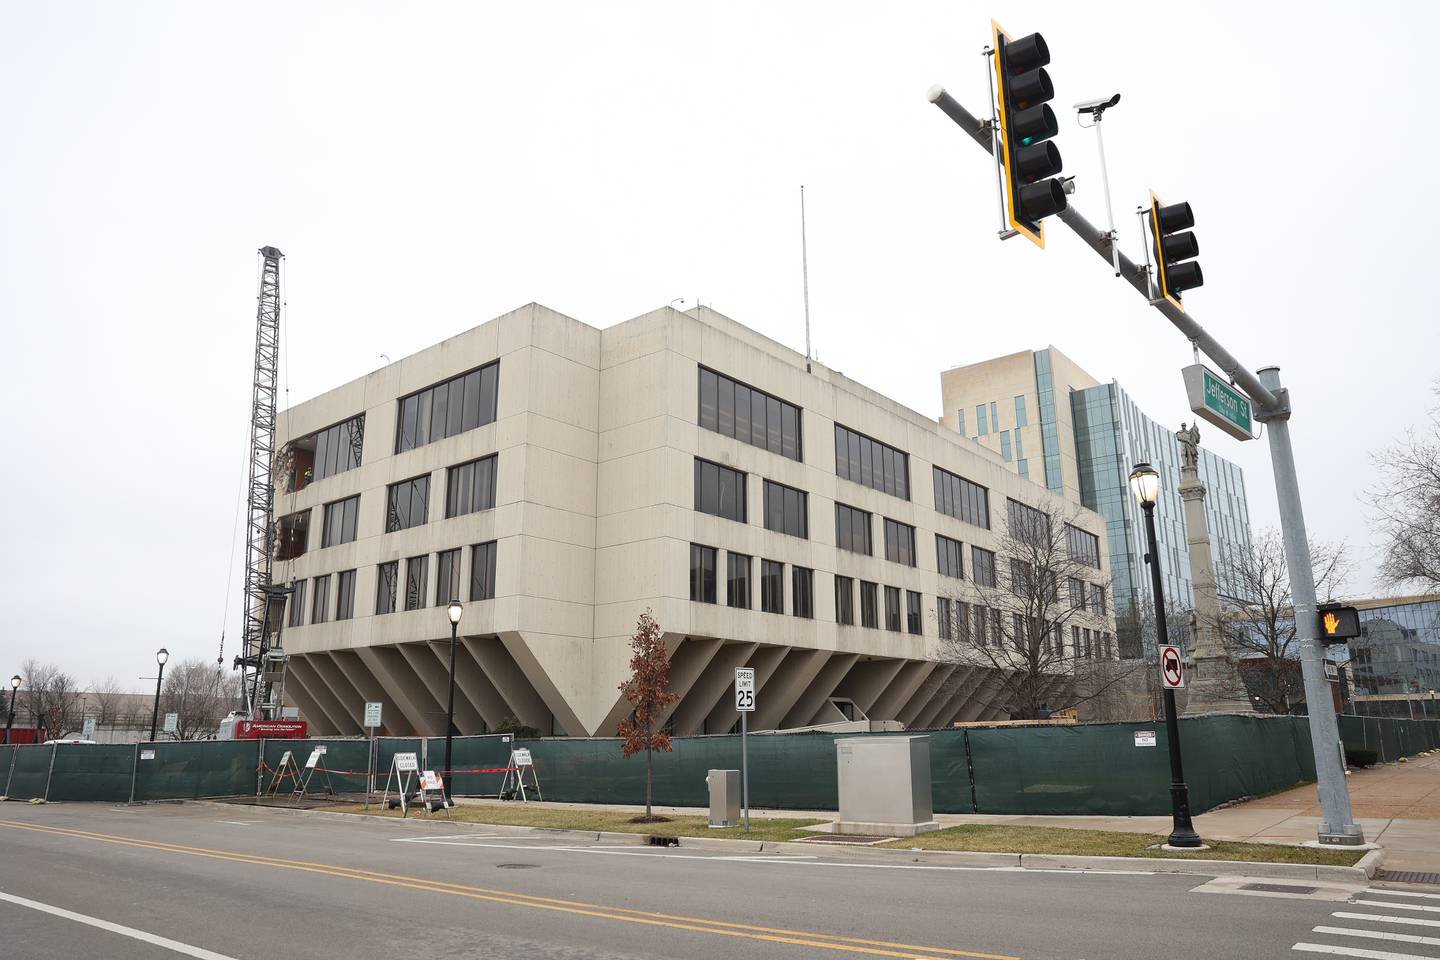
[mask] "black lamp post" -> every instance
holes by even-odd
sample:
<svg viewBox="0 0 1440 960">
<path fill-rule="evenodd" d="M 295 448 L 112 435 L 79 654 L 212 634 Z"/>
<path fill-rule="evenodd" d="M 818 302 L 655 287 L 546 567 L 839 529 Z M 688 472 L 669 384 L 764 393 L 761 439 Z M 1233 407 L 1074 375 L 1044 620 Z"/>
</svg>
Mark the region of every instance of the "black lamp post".
<svg viewBox="0 0 1440 960">
<path fill-rule="evenodd" d="M 157 734 L 158 716 L 158 710 L 164 666 L 168 659 L 168 650 L 162 648 L 157 652 L 156 657 L 159 667 L 156 690 L 152 714 L 152 723 L 149 741 L 154 742 Z"/>
<path fill-rule="evenodd" d="M 6 727 L 5 742 L 8 745 L 11 741 L 11 733 L 14 717 L 16 696 L 18 689 L 22 682 L 22 678 L 17 674 L 10 679 L 10 685 L 12 690 Z"/>
<path fill-rule="evenodd" d="M 1167 740 L 1171 771 L 1172 829 L 1168 839 L 1169 846 L 1193 848 L 1204 845 L 1192 825 L 1188 792 L 1183 773 L 1177 712 L 1173 688 L 1166 686 L 1163 692 L 1166 716 Z M 1130 485 L 1144 512 L 1148 552 L 1145 558 L 1150 567 L 1155 615 L 1157 643 L 1163 645 L 1168 637 L 1162 579 L 1159 563 L 1154 513 L 1159 492 L 1160 480 L 1158 472 L 1148 463 L 1136 464 L 1129 478 Z"/>
<path fill-rule="evenodd" d="M 452 746 L 454 730 L 455 675 L 458 626 L 463 613 L 463 605 L 456 599 L 452 599 L 448 605 L 447 611 L 451 626 L 446 736 L 445 749 L 445 768 L 444 779 L 446 803 L 453 805 L 452 760 Z"/>
</svg>

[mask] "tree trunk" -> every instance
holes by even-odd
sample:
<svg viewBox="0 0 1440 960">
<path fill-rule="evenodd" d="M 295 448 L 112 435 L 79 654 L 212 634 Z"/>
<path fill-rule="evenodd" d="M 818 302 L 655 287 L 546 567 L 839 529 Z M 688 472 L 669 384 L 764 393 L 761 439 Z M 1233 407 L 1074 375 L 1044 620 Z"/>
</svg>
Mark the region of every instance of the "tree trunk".
<svg viewBox="0 0 1440 960">
<path fill-rule="evenodd" d="M 646 749 L 647 759 L 646 782 L 646 808 L 645 815 L 648 820 L 652 816 L 653 754 L 650 726 L 647 722 L 646 727 Z"/>
</svg>

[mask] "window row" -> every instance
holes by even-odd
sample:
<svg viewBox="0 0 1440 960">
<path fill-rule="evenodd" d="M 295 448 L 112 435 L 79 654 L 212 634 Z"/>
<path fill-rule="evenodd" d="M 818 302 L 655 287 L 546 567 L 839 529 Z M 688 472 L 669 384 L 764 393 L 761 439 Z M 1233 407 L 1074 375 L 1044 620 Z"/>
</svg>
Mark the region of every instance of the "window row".
<svg viewBox="0 0 1440 960">
<path fill-rule="evenodd" d="M 987 488 L 938 467 L 933 467 L 933 480 L 936 511 L 985 529 L 990 529 L 988 497 Z"/>
<path fill-rule="evenodd" d="M 718 604 L 718 551 L 715 547 L 691 543 L 690 548 L 690 599 L 696 602 Z M 727 550 L 726 606 L 751 610 L 754 591 L 751 585 L 753 557 Z M 784 563 L 763 558 L 760 562 L 759 579 L 760 608 L 762 612 L 781 614 L 785 612 L 784 596 L 785 590 Z M 791 615 L 804 618 L 814 618 L 813 569 L 791 565 Z"/>
<path fill-rule="evenodd" d="M 400 579 L 402 571 L 400 560 L 379 564 L 377 568 L 377 586 L 375 610 L 376 615 L 394 613 L 397 609 L 416 610 L 430 605 L 428 581 L 430 564 L 428 554 L 403 560 L 404 581 Z M 468 600 L 475 601 L 492 599 L 495 595 L 496 541 L 470 546 L 470 570 Z M 436 574 L 433 599 L 434 606 L 443 606 L 462 596 L 461 563 L 461 547 L 436 553 Z"/>
<path fill-rule="evenodd" d="M 908 454 L 902 451 L 836 423 L 835 428 L 836 474 L 840 477 L 906 500 L 910 499 Z"/>
<path fill-rule="evenodd" d="M 1067 525 L 1067 547 L 1069 555 L 1075 561 L 1097 569 L 1101 568 L 1099 548 L 1099 541 L 1096 535 L 1071 525 Z"/>
<path fill-rule="evenodd" d="M 1050 541 L 1050 522 L 1048 514 L 1036 508 L 1008 497 L 1007 502 L 1007 526 L 1009 534 L 1013 539 L 1044 548 Z"/>
<path fill-rule="evenodd" d="M 803 460 L 801 412 L 799 407 L 701 366 L 698 371 L 698 421 L 700 426 L 798 461 Z"/>
<path fill-rule="evenodd" d="M 311 436 L 300 441 L 302 451 L 308 446 L 307 441 L 314 440 L 313 459 L 304 483 L 292 485 L 295 490 L 304 485 L 361 466 L 365 415 L 361 414 L 322 430 Z"/>
<path fill-rule="evenodd" d="M 328 574 L 314 577 L 310 582 L 309 622 L 313 624 L 352 619 L 354 615 L 355 584 L 357 571 L 352 569 L 334 574 L 335 590 L 333 607 L 331 601 L 331 589 L 332 575 Z M 297 627 L 305 624 L 306 608 L 307 580 L 297 580 L 292 583 L 293 591 L 290 596 L 286 626 Z"/>
<path fill-rule="evenodd" d="M 1008 643 L 1021 651 L 1029 648 L 1030 636 L 1035 625 L 1019 612 L 1011 612 L 1009 633 L 1006 637 L 1002 610 L 945 597 L 938 597 L 936 611 L 939 636 L 943 640 L 955 640 L 983 647 L 992 646 L 998 648 Z M 1115 649 L 1113 638 L 1108 632 L 1072 625 L 1070 648 L 1065 647 L 1062 624 L 1052 624 L 1038 640 L 1036 653 L 1059 661 L 1070 657 L 1075 660 L 1114 659 Z"/>
<path fill-rule="evenodd" d="M 920 593 L 891 586 L 884 586 L 884 628 L 899 633 L 902 629 L 911 634 L 920 636 L 923 632 L 921 609 L 922 599 Z M 855 625 L 855 598 L 857 591 L 856 580 L 850 577 L 835 575 L 836 622 L 840 625 Z M 858 582 L 860 627 L 879 629 L 879 584 L 862 580 Z"/>
<path fill-rule="evenodd" d="M 494 508 L 498 455 L 491 455 L 454 466 L 447 470 L 446 487 L 446 519 Z M 390 485 L 387 490 L 386 532 L 394 532 L 425 524 L 428 520 L 428 508 L 431 474 L 424 475 Z"/>
<path fill-rule="evenodd" d="M 1094 614 L 1103 616 L 1107 613 L 1105 594 L 1105 588 L 1076 578 L 1069 578 L 1068 585 L 1069 598 L 1071 608 L 1081 610 L 1087 609 Z"/>
<path fill-rule="evenodd" d="M 395 453 L 401 453 L 493 422 L 496 418 L 499 360 L 479 368 L 400 399 L 397 423 Z"/>
</svg>

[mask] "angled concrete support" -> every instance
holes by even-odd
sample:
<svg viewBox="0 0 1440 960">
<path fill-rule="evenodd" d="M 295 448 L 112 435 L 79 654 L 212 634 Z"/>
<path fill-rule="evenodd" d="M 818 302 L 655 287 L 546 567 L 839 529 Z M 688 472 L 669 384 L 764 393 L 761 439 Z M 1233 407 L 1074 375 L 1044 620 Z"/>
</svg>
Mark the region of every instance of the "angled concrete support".
<svg viewBox="0 0 1440 960">
<path fill-rule="evenodd" d="M 857 654 L 837 654 L 830 656 L 808 687 L 801 694 L 781 721 L 781 728 L 789 728 L 809 726 L 836 688 L 859 659 Z"/>
<path fill-rule="evenodd" d="M 938 665 L 935 661 L 905 661 L 902 668 L 882 692 L 867 713 L 871 720 L 897 720 L 901 708 Z"/>
<path fill-rule="evenodd" d="M 407 664 L 402 654 L 395 647 L 373 646 L 354 648 L 355 654 L 385 692 L 384 699 L 396 709 L 410 726 L 409 734 L 428 736 L 444 735 L 444 714 L 438 714 L 432 699 Z"/>
<path fill-rule="evenodd" d="M 528 673 L 522 669 L 510 652 L 510 647 L 494 637 L 466 637 L 461 640 L 494 689 L 508 706 L 507 714 L 520 722 L 548 734 L 550 730 L 550 710 L 546 702 L 530 681 Z"/>
<path fill-rule="evenodd" d="M 831 656 L 830 651 L 793 649 L 757 694 L 757 708 L 751 718 L 751 730 L 769 730 L 781 727 L 783 719 L 815 680 Z"/>
<path fill-rule="evenodd" d="M 724 643 L 692 686 L 689 695 L 677 705 L 672 715 L 675 735 L 693 735 L 712 731 L 705 728 L 706 718 L 722 697 L 726 696 L 733 685 L 734 669 L 745 665 L 760 646 L 752 642 Z"/>
<path fill-rule="evenodd" d="M 764 696 L 764 687 L 791 649 L 787 647 L 761 647 L 755 651 L 746 665 L 755 670 L 757 705 L 760 698 Z M 739 722 L 739 713 L 735 710 L 733 696 L 722 695 L 705 720 L 705 730 L 714 733 L 726 733 Z M 730 679 L 733 686 L 733 670 Z"/>
</svg>

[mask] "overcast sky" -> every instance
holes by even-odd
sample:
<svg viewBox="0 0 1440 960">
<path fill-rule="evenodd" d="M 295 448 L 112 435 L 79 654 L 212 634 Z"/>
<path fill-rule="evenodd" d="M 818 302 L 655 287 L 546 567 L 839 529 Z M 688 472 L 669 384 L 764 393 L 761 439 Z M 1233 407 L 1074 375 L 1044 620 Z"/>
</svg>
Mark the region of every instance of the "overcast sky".
<svg viewBox="0 0 1440 960">
<path fill-rule="evenodd" d="M 1053 343 L 1102 380 L 1118 379 L 1145 410 L 1169 426 L 1189 418 L 1178 370 L 1191 360 L 1187 342 L 1062 227 L 1045 249 L 995 239 L 993 173 L 986 155 L 925 99 L 937 81 L 977 113 L 987 96 L 981 56 L 993 15 L 1015 35 L 1041 30 L 1050 45 L 1065 171 L 1078 177 L 1074 205 L 1104 224 L 1094 134 L 1076 127 L 1069 103 L 1119 91 L 1124 99 L 1105 121 L 1112 190 L 1126 251 L 1140 255 L 1134 208 L 1150 188 L 1194 207 L 1207 285 L 1186 298 L 1194 314 L 1250 367 L 1280 363 L 1296 404 L 1292 427 L 1311 532 L 1348 539 L 1357 550 L 1356 593 L 1375 589 L 1362 490 L 1373 481 L 1368 455 L 1423 417 L 1440 354 L 1431 290 L 1437 244 L 1426 214 L 1400 208 L 1430 190 L 1427 157 L 1435 147 L 1434 4 L 1286 4 L 1022 3 L 288 4 L 0 3 L 0 303 L 6 336 L 0 381 L 8 449 L 0 486 L 8 510 L 0 559 L 0 674 L 32 656 L 55 661 L 86 683 L 110 676 L 139 689 L 160 645 L 179 658 L 237 652 L 242 555 L 231 550 L 245 462 L 258 246 L 273 243 L 287 254 L 281 400 L 300 401 L 532 300 L 603 328 L 683 296 L 803 350 L 797 187 L 806 184 L 814 345 L 822 361 L 930 416 L 939 416 L 941 368 Z M 1207 428 L 1203 442 L 1245 467 L 1256 527 L 1276 522 L 1266 443 L 1237 443 Z"/>
</svg>

